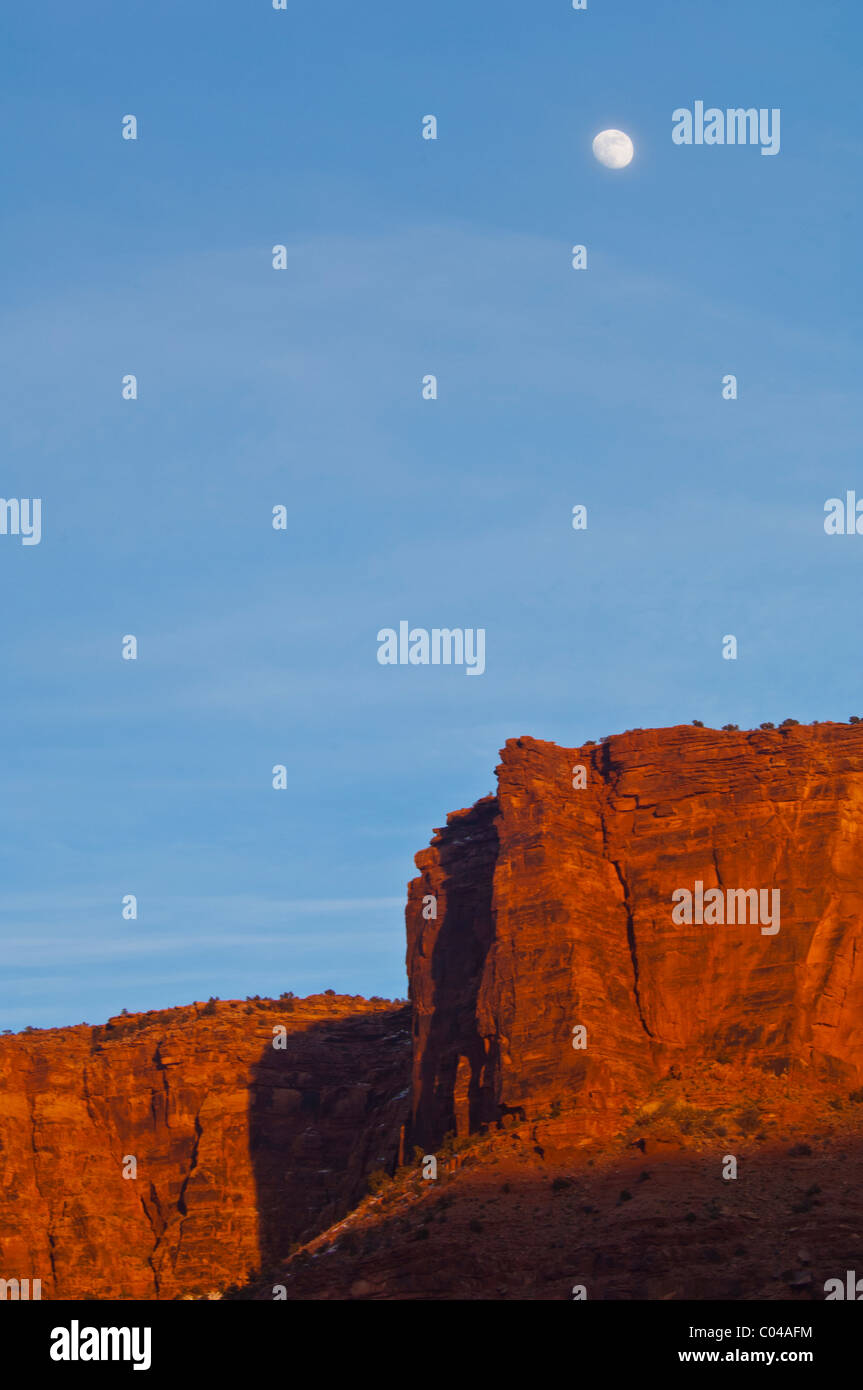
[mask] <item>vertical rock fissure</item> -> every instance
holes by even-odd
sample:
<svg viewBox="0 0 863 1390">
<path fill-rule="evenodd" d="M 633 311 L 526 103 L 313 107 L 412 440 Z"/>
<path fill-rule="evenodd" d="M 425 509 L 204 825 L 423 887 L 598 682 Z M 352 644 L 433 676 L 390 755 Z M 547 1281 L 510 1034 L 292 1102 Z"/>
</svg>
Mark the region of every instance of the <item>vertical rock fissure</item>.
<svg viewBox="0 0 863 1390">
<path fill-rule="evenodd" d="M 150 1226 L 153 1236 L 153 1249 L 147 1257 L 147 1262 L 151 1269 L 153 1277 L 156 1298 L 160 1297 L 160 1282 L 155 1260 L 161 1239 L 161 1235 L 157 1230 L 143 1196 L 139 1196 L 142 1208 Z M 154 1188 L 151 1182 L 151 1200 L 154 1195 Z"/>
<path fill-rule="evenodd" d="M 626 914 L 626 932 L 633 979 L 633 993 L 639 1020 L 646 1035 L 653 1040 L 654 1036 L 646 1022 L 640 994 L 638 957 L 636 939 L 634 914 L 627 880 L 620 863 L 613 855 L 610 842 L 610 836 L 603 802 L 610 789 L 611 776 L 609 747 L 605 744 L 594 763 L 601 776 L 598 810 L 603 842 L 603 848 L 606 859 L 613 867 L 622 890 L 624 910 Z"/>
<path fill-rule="evenodd" d="M 610 859 L 619 880 L 624 897 L 624 905 L 627 921 L 627 938 L 633 975 L 633 989 L 639 1020 L 647 1036 L 653 1039 L 653 1035 L 645 1020 L 639 989 L 639 972 L 635 930 L 634 916 L 631 905 L 627 884 L 619 863 L 615 859 Z"/>
<path fill-rule="evenodd" d="M 199 1145 L 202 1134 L 202 1127 L 200 1121 L 200 1108 L 194 1119 L 195 1138 L 192 1150 L 189 1169 L 183 1180 L 177 1202 L 178 1209 L 183 1216 L 187 1216 L 187 1210 L 185 1202 L 185 1193 L 189 1182 L 197 1166 Z"/>
</svg>

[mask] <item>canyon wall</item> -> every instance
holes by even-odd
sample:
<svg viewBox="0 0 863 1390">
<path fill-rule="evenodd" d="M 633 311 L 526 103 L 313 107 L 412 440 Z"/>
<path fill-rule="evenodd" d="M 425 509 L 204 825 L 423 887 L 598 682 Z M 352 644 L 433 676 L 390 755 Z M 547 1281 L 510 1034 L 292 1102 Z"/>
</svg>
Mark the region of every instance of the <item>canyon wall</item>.
<svg viewBox="0 0 863 1390">
<path fill-rule="evenodd" d="M 415 860 L 421 876 L 410 883 L 407 909 L 408 969 L 414 1013 L 412 1141 L 430 1147 L 450 1130 L 460 1134 L 509 1113 L 533 1115 L 555 1103 L 582 1106 L 586 1125 L 669 1069 L 723 1056 L 776 1070 L 799 1069 L 857 1084 L 863 1081 L 863 893 L 858 875 L 863 867 L 863 725 L 822 725 L 747 732 L 719 731 L 689 726 L 626 733 L 578 750 L 527 738 L 509 740 L 502 752 L 498 794 L 454 814 Z M 708 889 L 780 890 L 780 931 L 765 935 L 758 924 L 675 924 L 671 894 L 680 888 L 694 892 L 698 880 Z M 573 1048 L 573 1028 L 586 1028 L 586 1049 Z"/>
<path fill-rule="evenodd" d="M 631 732 L 577 750 L 525 738 L 510 740 L 502 752 L 498 793 L 452 815 L 416 859 L 419 875 L 408 887 L 407 930 L 411 1007 L 337 996 L 219 1003 L 114 1018 L 105 1026 L 42 1030 L 0 1038 L 0 1278 L 41 1279 L 44 1298 L 165 1298 L 215 1293 L 267 1270 L 293 1246 L 338 1220 L 365 1194 L 370 1171 L 393 1168 L 413 1144 L 432 1152 L 444 1137 L 564 1111 L 573 1121 L 570 1139 L 610 1127 L 663 1076 L 686 1076 L 714 1060 L 852 1089 L 863 1085 L 863 898 L 857 876 L 863 863 L 863 726 L 828 725 L 744 733 L 690 727 Z M 672 895 L 699 882 L 708 890 L 779 890 L 779 932 L 764 933 L 761 923 L 674 922 Z M 284 1048 L 272 1047 L 277 1026 L 284 1026 Z"/>
<path fill-rule="evenodd" d="M 222 1290 L 287 1252 L 291 1243 L 339 1218 L 364 1194 L 369 1171 L 394 1165 L 408 1104 L 409 1016 L 406 1008 L 344 997 L 317 996 L 293 1002 L 217 1003 L 114 1018 L 105 1026 L 42 1030 L 0 1039 L 0 1277 L 42 1279 L 42 1298 L 165 1298 Z M 274 1026 L 284 1025 L 284 1047 L 273 1048 Z"/>
</svg>

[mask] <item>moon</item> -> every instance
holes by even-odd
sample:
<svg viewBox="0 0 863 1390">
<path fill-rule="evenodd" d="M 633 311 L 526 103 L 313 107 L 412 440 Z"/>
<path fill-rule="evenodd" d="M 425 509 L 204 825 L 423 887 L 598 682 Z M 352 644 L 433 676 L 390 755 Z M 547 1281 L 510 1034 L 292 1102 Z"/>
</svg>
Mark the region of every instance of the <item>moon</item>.
<svg viewBox="0 0 863 1390">
<path fill-rule="evenodd" d="M 593 152 L 597 160 L 605 166 L 612 169 L 620 169 L 626 167 L 633 160 L 634 148 L 631 138 L 620 130 L 608 129 L 597 134 L 592 143 Z"/>
</svg>

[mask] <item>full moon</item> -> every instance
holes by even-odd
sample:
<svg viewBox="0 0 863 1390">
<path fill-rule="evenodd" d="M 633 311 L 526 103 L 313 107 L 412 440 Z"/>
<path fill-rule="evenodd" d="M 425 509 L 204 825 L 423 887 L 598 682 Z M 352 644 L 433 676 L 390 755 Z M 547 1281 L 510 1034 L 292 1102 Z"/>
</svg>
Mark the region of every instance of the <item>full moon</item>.
<svg viewBox="0 0 863 1390">
<path fill-rule="evenodd" d="M 618 169 L 626 167 L 632 160 L 634 153 L 634 148 L 630 137 L 623 132 L 615 129 L 608 129 L 597 134 L 592 143 L 593 152 L 597 160 L 605 166 L 612 169 Z"/>
</svg>

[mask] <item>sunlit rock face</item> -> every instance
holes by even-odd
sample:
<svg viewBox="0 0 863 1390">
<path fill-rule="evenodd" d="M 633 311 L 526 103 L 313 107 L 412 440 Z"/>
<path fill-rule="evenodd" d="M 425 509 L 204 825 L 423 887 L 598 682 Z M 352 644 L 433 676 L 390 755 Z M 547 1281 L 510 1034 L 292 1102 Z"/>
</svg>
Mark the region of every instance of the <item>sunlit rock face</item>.
<svg viewBox="0 0 863 1390">
<path fill-rule="evenodd" d="M 835 1117 L 854 1128 L 863 1078 L 863 900 L 863 725 L 823 725 L 746 733 L 690 727 L 635 731 L 575 750 L 520 737 L 502 750 L 497 793 L 453 814 L 418 859 L 406 906 L 410 1006 L 346 996 L 218 1002 L 0 1038 L 0 1278 L 40 1280 L 42 1298 L 171 1298 L 214 1295 L 263 1275 L 261 1297 L 273 1297 L 266 1275 L 298 1245 L 329 1228 L 327 1249 L 339 1247 L 342 1218 L 359 1209 L 359 1249 L 368 1234 L 398 1271 L 382 1296 L 457 1290 L 470 1274 L 469 1254 L 454 1248 L 441 1264 L 418 1262 L 400 1227 L 378 1232 L 369 1176 L 438 1150 L 445 1134 L 489 1133 L 486 1184 L 559 1163 L 562 1175 L 575 1171 L 580 1145 L 616 1135 L 615 1164 L 633 1116 L 661 1103 L 667 1083 L 704 1113 L 723 1112 L 745 1095 L 774 1147 Z M 492 1249 L 470 1288 L 495 1297 L 500 1268 Z M 637 1130 L 638 1159 L 680 1138 Z M 431 1190 L 414 1172 L 417 1190 L 404 1186 L 405 1212 Z M 765 1242 L 765 1261 L 788 1221 L 785 1206 Z M 536 1289 L 542 1294 L 549 1250 L 536 1248 Z M 688 921 L 678 912 L 682 892 L 691 900 Z M 669 1289 L 678 1266 L 669 1246 Z M 520 1230 L 540 1239 L 532 1219 Z M 851 1259 L 839 1241 L 834 1260 Z"/>
<path fill-rule="evenodd" d="M 407 1008 L 336 995 L 292 1001 L 223 1002 L 113 1018 L 103 1027 L 52 1028 L 0 1039 L 0 1278 L 40 1278 L 42 1299 L 97 1297 L 150 1299 L 213 1295 L 263 1269 L 296 1241 L 338 1219 L 366 1192 L 368 1172 L 394 1166 L 407 1110 L 410 1038 Z"/>
<path fill-rule="evenodd" d="M 502 752 L 498 794 L 453 815 L 416 860 L 421 876 L 410 884 L 407 917 L 409 977 L 414 1008 L 413 1135 L 421 1145 L 512 1114 L 545 1112 L 555 1100 L 579 1104 L 586 1128 L 600 1124 L 603 1111 L 667 1071 L 711 1058 L 746 1059 L 761 1068 L 807 1069 L 859 1084 L 863 1077 L 863 726 L 825 725 L 745 732 L 686 727 L 630 732 L 582 749 L 567 749 L 528 738 L 509 740 Z M 689 922 L 674 921 L 675 893 L 723 904 Z M 777 921 L 752 920 L 756 898 L 778 906 Z M 430 897 L 438 916 L 428 918 Z"/>
</svg>

